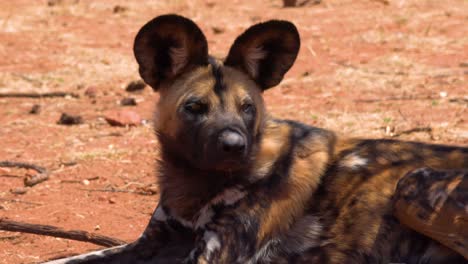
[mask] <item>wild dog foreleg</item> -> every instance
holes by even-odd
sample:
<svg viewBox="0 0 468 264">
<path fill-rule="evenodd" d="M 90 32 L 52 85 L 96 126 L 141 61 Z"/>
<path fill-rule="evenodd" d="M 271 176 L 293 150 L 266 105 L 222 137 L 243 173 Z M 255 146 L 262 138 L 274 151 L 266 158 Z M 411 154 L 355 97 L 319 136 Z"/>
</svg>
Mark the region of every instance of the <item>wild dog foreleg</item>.
<svg viewBox="0 0 468 264">
<path fill-rule="evenodd" d="M 161 263 L 180 263 L 193 247 L 193 243 L 194 237 L 191 225 L 185 221 L 172 216 L 164 210 L 162 206 L 158 206 L 151 218 L 150 222 L 141 237 L 132 243 L 116 247 L 96 251 L 76 256 L 55 260 L 45 264 L 110 264 Z"/>
</svg>

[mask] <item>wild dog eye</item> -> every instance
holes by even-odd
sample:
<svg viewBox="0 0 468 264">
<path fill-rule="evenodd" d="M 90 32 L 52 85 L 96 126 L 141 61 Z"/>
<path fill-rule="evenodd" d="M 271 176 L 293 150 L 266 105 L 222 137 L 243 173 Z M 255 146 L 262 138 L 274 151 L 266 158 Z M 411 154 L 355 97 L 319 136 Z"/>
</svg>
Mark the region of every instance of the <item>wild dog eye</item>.
<svg viewBox="0 0 468 264">
<path fill-rule="evenodd" d="M 189 113 L 194 115 L 198 115 L 206 113 L 208 109 L 208 105 L 202 102 L 198 101 L 190 101 L 184 104 L 184 110 Z"/>
<path fill-rule="evenodd" d="M 244 103 L 241 107 L 242 112 L 246 113 L 247 114 L 252 114 L 255 110 L 255 108 L 253 104 L 251 103 Z"/>
</svg>

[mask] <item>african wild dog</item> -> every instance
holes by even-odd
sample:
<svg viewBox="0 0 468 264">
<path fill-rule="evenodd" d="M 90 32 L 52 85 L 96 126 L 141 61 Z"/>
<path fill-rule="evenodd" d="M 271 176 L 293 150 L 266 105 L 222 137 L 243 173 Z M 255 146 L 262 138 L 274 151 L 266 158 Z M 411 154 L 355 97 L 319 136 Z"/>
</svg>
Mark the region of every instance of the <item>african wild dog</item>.
<svg viewBox="0 0 468 264">
<path fill-rule="evenodd" d="M 463 257 L 438 243 L 400 224 L 392 213 L 391 199 L 399 179 L 409 171 L 424 166 L 441 169 L 468 168 L 468 148 L 463 148 L 388 140 L 347 139 L 339 137 L 333 132 L 291 121 L 274 119 L 266 113 L 262 96 L 263 91 L 278 84 L 296 59 L 300 45 L 299 33 L 291 22 L 273 20 L 252 26 L 235 40 L 226 59 L 222 61 L 209 56 L 205 36 L 195 23 L 188 19 L 177 15 L 158 16 L 143 27 L 135 38 L 134 50 L 140 73 L 145 82 L 160 93 L 155 122 L 155 131 L 160 143 L 162 156 L 159 165 L 160 202 L 147 228 L 141 238 L 132 244 L 51 263 L 340 263 L 463 263 Z"/>
</svg>

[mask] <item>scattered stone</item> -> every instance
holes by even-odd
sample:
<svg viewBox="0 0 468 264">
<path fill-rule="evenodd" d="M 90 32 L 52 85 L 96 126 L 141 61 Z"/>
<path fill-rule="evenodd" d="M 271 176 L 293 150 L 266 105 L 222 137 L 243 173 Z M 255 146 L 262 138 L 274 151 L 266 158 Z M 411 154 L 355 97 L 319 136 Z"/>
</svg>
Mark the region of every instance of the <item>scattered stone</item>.
<svg viewBox="0 0 468 264">
<path fill-rule="evenodd" d="M 95 86 L 91 86 L 89 87 L 85 90 L 84 94 L 90 98 L 96 98 L 98 90 Z"/>
<path fill-rule="evenodd" d="M 100 225 L 96 225 L 94 229 L 96 231 L 100 230 L 101 229 Z"/>
<path fill-rule="evenodd" d="M 39 114 L 41 110 L 41 106 L 38 104 L 34 104 L 29 112 L 29 114 Z"/>
<path fill-rule="evenodd" d="M 111 197 L 112 198 L 108 198 L 110 199 L 108 200 L 110 204 L 115 204 L 116 202 L 115 198 Z"/>
<path fill-rule="evenodd" d="M 104 117 L 105 119 L 110 125 L 115 126 L 134 126 L 139 125 L 142 123 L 142 119 L 139 114 L 133 111 L 127 110 L 121 110 L 117 111 L 110 111 L 106 113 Z"/>
<path fill-rule="evenodd" d="M 224 29 L 219 27 L 213 26 L 212 29 L 213 33 L 216 34 L 220 34 L 224 32 L 225 31 Z"/>
<path fill-rule="evenodd" d="M 19 187 L 17 188 L 11 189 L 10 192 L 14 194 L 21 195 L 26 194 L 29 189 L 30 188 L 24 187 Z"/>
<path fill-rule="evenodd" d="M 81 116 L 77 115 L 71 115 L 63 112 L 57 124 L 66 125 L 73 125 L 82 124 L 83 122 L 83 120 Z"/>
<path fill-rule="evenodd" d="M 123 6 L 119 5 L 115 5 L 117 6 L 114 6 L 113 11 L 114 14 L 120 13 L 124 13 L 124 12 L 128 11 L 128 7 Z"/>
<path fill-rule="evenodd" d="M 88 186 L 90 183 L 90 181 L 86 179 L 81 182 L 86 186 Z"/>
<path fill-rule="evenodd" d="M 29 174 L 28 172 L 24 178 L 24 185 L 28 187 L 31 187 L 35 185 L 45 181 L 49 179 L 49 177 L 47 173 L 42 173 L 36 172 L 33 174 Z"/>
<path fill-rule="evenodd" d="M 48 0 L 47 3 L 48 6 L 51 7 L 59 5 L 72 4 L 78 4 L 80 0 Z"/>
<path fill-rule="evenodd" d="M 134 92 L 143 90 L 146 86 L 146 85 L 143 80 L 135 80 L 137 81 L 133 81 L 128 84 L 125 90 L 128 92 Z"/>
<path fill-rule="evenodd" d="M 0 175 L 5 174 L 9 174 L 11 171 L 11 169 L 7 168 L 1 168 L 0 166 Z"/>
<path fill-rule="evenodd" d="M 48 0 L 47 3 L 48 6 L 54 6 L 62 4 L 63 1 L 61 0 Z"/>
<path fill-rule="evenodd" d="M 134 99 L 136 98 L 129 97 L 125 97 L 127 98 L 123 98 L 120 102 L 121 105 L 124 106 L 136 106 L 137 104 L 136 100 Z"/>
<path fill-rule="evenodd" d="M 283 0 L 283 6 L 286 7 L 292 7 L 296 6 L 296 2 L 298 1 L 294 0 Z"/>
<path fill-rule="evenodd" d="M 159 193 L 159 190 L 158 186 L 154 185 L 149 185 L 147 186 L 146 186 L 138 188 L 139 191 L 150 194 L 151 195 L 155 195 Z"/>
</svg>

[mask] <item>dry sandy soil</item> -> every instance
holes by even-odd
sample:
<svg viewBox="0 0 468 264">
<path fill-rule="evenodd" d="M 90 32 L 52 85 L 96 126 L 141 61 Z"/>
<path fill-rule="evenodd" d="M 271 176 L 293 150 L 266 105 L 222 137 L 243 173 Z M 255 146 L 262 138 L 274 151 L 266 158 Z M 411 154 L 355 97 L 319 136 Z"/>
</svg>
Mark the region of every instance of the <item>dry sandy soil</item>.
<svg viewBox="0 0 468 264">
<path fill-rule="evenodd" d="M 70 229 L 80 229 L 131 241 L 142 232 L 158 199 L 158 195 L 141 195 L 139 191 L 151 188 L 155 180 L 154 164 L 158 154 L 158 144 L 152 132 L 152 109 L 159 96 L 148 88 L 138 93 L 129 94 L 124 90 L 128 83 L 139 78 L 131 49 L 136 32 L 147 21 L 157 15 L 168 13 L 182 14 L 196 21 L 207 35 L 212 55 L 224 56 L 235 37 L 253 23 L 274 18 L 290 20 L 296 24 L 302 36 L 302 46 L 297 62 L 280 86 L 266 92 L 265 96 L 269 109 L 274 115 L 332 129 L 346 136 L 395 138 L 447 144 L 467 145 L 468 141 L 468 0 L 325 0 L 318 4 L 311 1 L 298 8 L 282 8 L 281 0 L 219 1 L 212 0 L 130 1 L 52 0 L 48 1 L 0 0 L 0 93 L 65 91 L 78 94 L 80 98 L 0 98 L 0 160 L 22 161 L 44 166 L 51 172 L 50 179 L 27 190 L 25 194 L 16 194 L 11 191 L 23 186 L 23 179 L 31 170 L 0 168 L 0 218 L 38 224 L 48 224 Z M 33 263 L 96 249 L 96 245 L 56 238 L 0 231 L 0 263 Z M 134 110 L 146 121 L 142 125 L 130 127 L 112 127 L 104 119 L 105 112 L 124 108 Z M 82 125 L 68 126 L 56 124 L 62 112 L 81 115 L 85 121 Z M 130 107 L 119 106 L 119 101 L 126 96 L 135 97 L 139 105 Z M 28 113 L 34 104 L 41 104 L 41 113 L 34 115 Z M 85 90 L 94 92 L 95 98 L 86 95 Z"/>
</svg>

